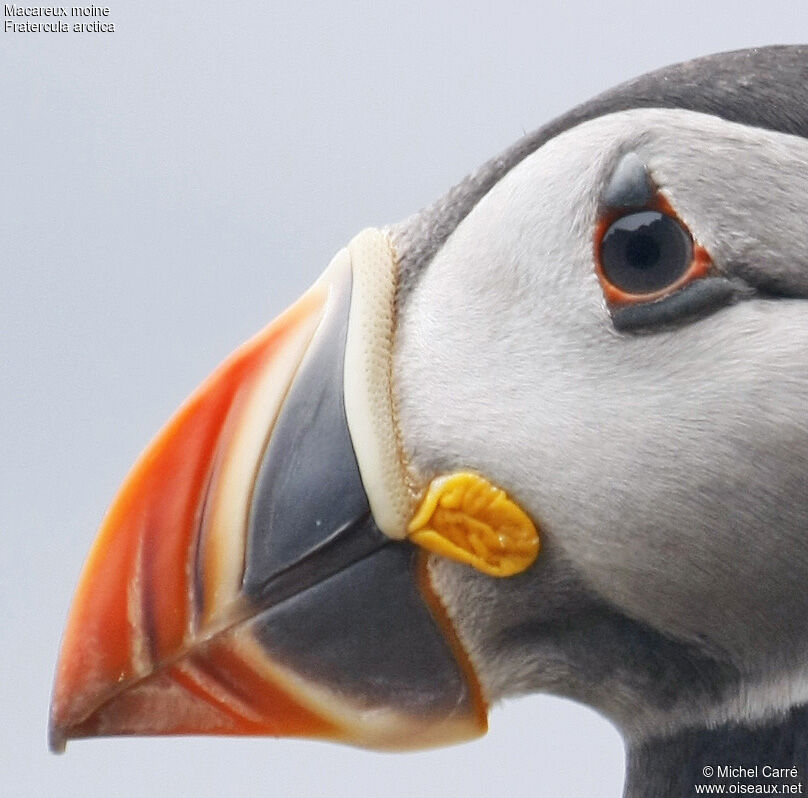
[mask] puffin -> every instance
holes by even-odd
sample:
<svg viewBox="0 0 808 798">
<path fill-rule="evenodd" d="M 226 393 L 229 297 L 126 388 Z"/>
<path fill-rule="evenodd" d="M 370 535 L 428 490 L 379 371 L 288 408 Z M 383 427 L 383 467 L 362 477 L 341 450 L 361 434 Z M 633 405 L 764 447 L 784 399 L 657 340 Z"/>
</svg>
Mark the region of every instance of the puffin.
<svg viewBox="0 0 808 798">
<path fill-rule="evenodd" d="M 588 704 L 618 727 L 627 749 L 626 797 L 690 795 L 710 775 L 802 784 L 808 773 L 808 46 L 774 46 L 718 54 L 663 68 L 618 86 L 526 136 L 419 213 L 385 228 L 367 228 L 349 241 L 303 298 L 224 361 L 178 410 L 138 459 L 106 513 L 81 575 L 64 631 L 52 696 L 48 740 L 56 752 L 70 739 L 114 735 L 230 734 L 311 737 L 388 751 L 457 743 L 483 734 L 492 702 L 540 690 Z"/>
</svg>

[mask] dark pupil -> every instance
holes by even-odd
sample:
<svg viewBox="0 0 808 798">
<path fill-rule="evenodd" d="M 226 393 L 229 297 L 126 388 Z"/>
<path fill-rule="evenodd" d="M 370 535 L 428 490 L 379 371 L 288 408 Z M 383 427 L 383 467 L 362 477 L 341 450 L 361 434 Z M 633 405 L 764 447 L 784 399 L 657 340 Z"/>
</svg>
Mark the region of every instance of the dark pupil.
<svg viewBox="0 0 808 798">
<path fill-rule="evenodd" d="M 636 233 L 628 239 L 626 246 L 626 259 L 634 268 L 645 269 L 652 267 L 659 261 L 660 255 L 660 246 L 653 236 L 641 233 Z"/>
<path fill-rule="evenodd" d="M 689 234 L 673 217 L 654 211 L 643 211 L 624 216 L 614 222 L 606 232 L 601 245 L 601 268 L 606 279 L 616 287 L 629 293 L 651 293 L 661 290 L 675 282 L 685 273 L 692 259 L 692 244 Z"/>
</svg>

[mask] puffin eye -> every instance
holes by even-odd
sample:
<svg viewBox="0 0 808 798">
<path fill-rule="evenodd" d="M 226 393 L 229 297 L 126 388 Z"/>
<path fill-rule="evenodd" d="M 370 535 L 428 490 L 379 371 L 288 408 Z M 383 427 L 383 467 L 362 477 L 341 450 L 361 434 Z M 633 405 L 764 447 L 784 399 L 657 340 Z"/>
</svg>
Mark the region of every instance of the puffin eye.
<svg viewBox="0 0 808 798">
<path fill-rule="evenodd" d="M 638 208 L 622 214 L 608 213 L 600 220 L 596 233 L 596 270 L 615 328 L 624 332 L 648 332 L 705 316 L 740 298 L 739 289 L 736 284 L 713 271 L 711 256 L 693 237 L 664 198 L 656 194 L 647 201 L 651 207 Z"/>
<path fill-rule="evenodd" d="M 619 301 L 631 301 L 634 296 L 644 301 L 675 286 L 685 277 L 693 262 L 694 248 L 692 239 L 686 228 L 673 216 L 656 210 L 644 210 L 625 215 L 617 219 L 608 227 L 600 243 L 599 257 L 601 276 L 606 288 L 613 288 L 611 299 Z"/>
</svg>

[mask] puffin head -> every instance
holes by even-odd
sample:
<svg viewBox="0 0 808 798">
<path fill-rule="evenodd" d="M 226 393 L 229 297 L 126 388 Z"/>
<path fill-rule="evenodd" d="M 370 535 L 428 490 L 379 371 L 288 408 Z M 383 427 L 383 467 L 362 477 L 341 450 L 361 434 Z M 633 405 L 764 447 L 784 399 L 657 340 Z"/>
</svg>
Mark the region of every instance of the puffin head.
<svg viewBox="0 0 808 798">
<path fill-rule="evenodd" d="M 553 122 L 484 166 L 431 207 L 398 225 L 357 235 L 300 303 L 232 356 L 191 398 L 143 454 L 107 515 L 80 582 L 63 643 L 52 708 L 52 743 L 95 734 L 180 733 L 305 734 L 378 747 L 415 747 L 462 739 L 484 731 L 487 705 L 507 695 L 544 690 L 583 701 L 613 720 L 633 746 L 695 728 L 765 723 L 808 702 L 808 301 L 808 47 L 782 47 L 729 53 L 670 67 L 619 87 Z"/>
</svg>

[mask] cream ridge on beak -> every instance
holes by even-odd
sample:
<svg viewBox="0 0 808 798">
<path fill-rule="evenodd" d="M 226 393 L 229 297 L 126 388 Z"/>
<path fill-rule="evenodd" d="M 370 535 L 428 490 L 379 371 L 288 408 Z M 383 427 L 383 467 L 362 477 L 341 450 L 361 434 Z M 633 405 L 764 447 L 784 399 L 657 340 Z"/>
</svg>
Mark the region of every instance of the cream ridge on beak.
<svg viewBox="0 0 808 798">
<path fill-rule="evenodd" d="M 438 476 L 428 485 L 406 464 L 397 425 L 392 380 L 392 351 L 395 322 L 396 257 L 386 233 L 369 228 L 338 253 L 320 279 L 295 305 L 229 357 L 190 397 L 141 455 L 108 511 L 83 570 L 68 619 L 56 673 L 50 717 L 50 747 L 60 751 L 69 738 L 135 734 L 253 734 L 311 736 L 376 748 L 412 748 L 455 742 L 485 733 L 487 708 L 474 668 L 430 582 L 426 550 L 459 560 L 497 577 L 517 573 L 532 564 L 540 548 L 534 524 L 502 491 L 471 471 Z"/>
</svg>

